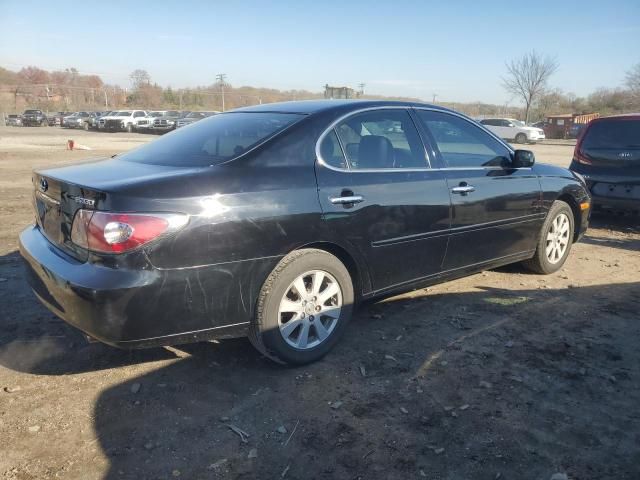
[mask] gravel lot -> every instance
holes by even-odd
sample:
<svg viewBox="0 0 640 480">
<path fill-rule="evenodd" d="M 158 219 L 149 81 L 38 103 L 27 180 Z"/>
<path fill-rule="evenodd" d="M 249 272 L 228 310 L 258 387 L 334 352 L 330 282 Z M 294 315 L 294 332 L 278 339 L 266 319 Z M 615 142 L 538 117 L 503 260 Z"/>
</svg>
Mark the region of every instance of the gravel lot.
<svg viewBox="0 0 640 480">
<path fill-rule="evenodd" d="M 17 233 L 32 221 L 30 177 L 31 169 L 114 154 L 154 138 L 150 135 L 0 127 L 0 476 L 9 479 L 273 478 L 302 479 L 547 479 L 558 479 L 640 479 L 640 321 L 640 219 L 633 217 L 596 216 L 584 242 L 575 245 L 566 267 L 556 274 L 542 278 L 513 265 L 360 307 L 344 339 L 325 360 L 304 368 L 282 368 L 259 356 L 245 339 L 129 352 L 91 343 L 39 305 L 25 283 L 17 249 Z M 567 166 L 574 148 L 567 141 L 532 146 L 538 161 Z M 68 137 L 92 151 L 65 151 Z"/>
</svg>

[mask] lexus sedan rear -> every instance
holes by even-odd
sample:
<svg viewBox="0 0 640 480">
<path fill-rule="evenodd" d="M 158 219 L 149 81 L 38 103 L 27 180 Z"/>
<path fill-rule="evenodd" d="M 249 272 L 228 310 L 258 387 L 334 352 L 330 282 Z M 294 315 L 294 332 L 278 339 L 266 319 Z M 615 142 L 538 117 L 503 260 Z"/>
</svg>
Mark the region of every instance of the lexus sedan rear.
<svg viewBox="0 0 640 480">
<path fill-rule="evenodd" d="M 566 169 L 535 163 L 532 152 L 512 148 L 469 118 L 444 108 L 415 103 L 363 101 L 308 101 L 256 106 L 216 115 L 175 131 L 137 149 L 107 160 L 33 172 L 36 222 L 19 236 L 33 291 L 50 310 L 91 337 L 118 347 L 143 347 L 247 335 L 263 354 L 280 362 L 301 364 L 320 359 L 342 337 L 356 302 L 418 288 L 509 263 L 523 262 L 536 273 L 552 273 L 560 268 L 589 223 L 590 197 L 582 180 Z"/>
</svg>

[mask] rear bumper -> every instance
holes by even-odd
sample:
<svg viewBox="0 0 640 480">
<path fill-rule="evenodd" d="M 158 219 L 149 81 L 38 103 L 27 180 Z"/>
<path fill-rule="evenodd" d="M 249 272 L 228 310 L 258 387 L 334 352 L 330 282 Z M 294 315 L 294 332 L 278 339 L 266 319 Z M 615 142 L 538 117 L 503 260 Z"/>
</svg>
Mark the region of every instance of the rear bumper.
<svg viewBox="0 0 640 480">
<path fill-rule="evenodd" d="M 594 207 L 619 209 L 640 211 L 640 176 L 637 170 L 631 171 L 622 169 L 622 173 L 614 172 L 604 174 L 598 171 L 599 169 L 594 167 L 582 165 L 574 160 L 569 169 L 576 172 L 584 176 L 587 186 L 592 198 L 592 203 Z"/>
<path fill-rule="evenodd" d="M 592 196 L 592 201 L 595 208 L 608 209 L 624 210 L 635 211 L 640 211 L 640 200 L 636 199 L 629 199 L 613 197 L 599 196 Z"/>
<path fill-rule="evenodd" d="M 148 267 L 139 269 L 111 268 L 96 264 L 79 262 L 58 249 L 45 238 L 37 227 L 31 226 L 20 234 L 20 252 L 26 265 L 28 281 L 35 294 L 48 309 L 71 325 L 103 343 L 122 348 L 135 348 L 186 343 L 213 338 L 228 338 L 246 335 L 248 324 L 253 314 L 253 305 L 258 292 L 252 286 L 252 275 L 267 275 L 272 267 L 272 262 L 258 261 L 231 262 L 220 266 L 214 265 L 189 269 L 157 269 Z"/>
</svg>

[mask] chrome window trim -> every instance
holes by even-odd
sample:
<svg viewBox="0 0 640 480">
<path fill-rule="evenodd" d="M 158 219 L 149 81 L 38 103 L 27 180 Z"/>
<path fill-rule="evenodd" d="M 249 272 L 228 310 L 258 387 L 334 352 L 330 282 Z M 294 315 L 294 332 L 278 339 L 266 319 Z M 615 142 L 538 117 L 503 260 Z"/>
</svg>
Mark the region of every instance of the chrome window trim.
<svg viewBox="0 0 640 480">
<path fill-rule="evenodd" d="M 418 110 L 424 110 L 447 114 L 458 117 L 475 127 L 483 131 L 495 139 L 502 145 L 512 154 L 516 151 L 500 138 L 480 124 L 469 119 L 463 115 L 452 111 L 445 111 L 437 108 L 417 106 L 398 106 L 384 105 L 386 106 L 369 107 L 352 111 L 341 116 L 335 120 L 325 129 L 316 142 L 315 149 L 316 159 L 319 164 L 331 170 L 343 173 L 382 173 L 399 172 L 451 171 L 470 170 L 474 171 L 501 170 L 505 168 L 496 166 L 480 167 L 441 167 L 437 168 L 431 167 L 431 159 L 425 147 L 425 156 L 429 166 L 420 168 L 410 168 L 366 169 L 345 169 L 332 166 L 325 162 L 321 155 L 320 145 L 327 135 L 333 131 L 338 124 L 350 117 L 364 112 L 371 111 L 388 109 L 403 110 L 409 113 L 409 109 Z M 336 131 L 336 134 L 346 162 L 349 162 L 340 138 Z M 512 170 L 531 170 L 533 167 L 519 167 Z"/>
<path fill-rule="evenodd" d="M 334 130 L 336 126 L 348 118 L 368 111 L 385 110 L 395 110 L 404 111 L 408 114 L 411 121 L 414 122 L 409 112 L 411 107 L 407 106 L 384 105 L 384 106 L 369 107 L 355 110 L 341 116 L 335 120 L 325 129 L 316 142 L 315 149 L 316 158 L 317 162 L 328 169 L 344 173 L 378 173 L 401 172 L 415 172 L 432 171 L 436 169 L 431 168 L 431 160 L 420 135 L 418 126 L 414 125 L 418 134 L 423 147 L 426 162 L 429 166 L 417 168 L 391 168 L 369 169 L 346 169 L 335 167 L 329 164 L 322 158 L 320 146 L 326 136 L 330 134 Z M 340 137 L 336 131 L 336 136 L 348 166 L 350 164 Z"/>
</svg>

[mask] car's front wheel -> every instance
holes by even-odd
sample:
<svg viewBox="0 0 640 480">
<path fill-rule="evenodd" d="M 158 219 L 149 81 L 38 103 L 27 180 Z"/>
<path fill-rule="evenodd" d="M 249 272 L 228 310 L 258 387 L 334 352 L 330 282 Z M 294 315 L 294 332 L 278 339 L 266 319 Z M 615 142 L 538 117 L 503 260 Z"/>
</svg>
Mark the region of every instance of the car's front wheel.
<svg viewBox="0 0 640 480">
<path fill-rule="evenodd" d="M 540 236 L 534 256 L 529 260 L 525 261 L 524 265 L 531 270 L 537 273 L 544 274 L 550 274 L 555 272 L 563 266 L 570 252 L 573 240 L 574 230 L 574 218 L 572 209 L 566 202 L 561 201 L 554 202 L 540 231 Z"/>
<path fill-rule="evenodd" d="M 326 251 L 314 249 L 302 249 L 291 253 L 282 259 L 264 283 L 258 298 L 255 317 L 250 327 L 249 338 L 256 348 L 271 359 L 283 363 L 300 365 L 316 361 L 326 354 L 336 343 L 344 332 L 353 310 L 354 296 L 353 284 L 349 273 L 340 260 Z"/>
<path fill-rule="evenodd" d="M 515 138 L 516 143 L 520 144 L 524 144 L 527 142 L 527 138 L 526 134 L 522 133 L 518 133 Z"/>
</svg>

